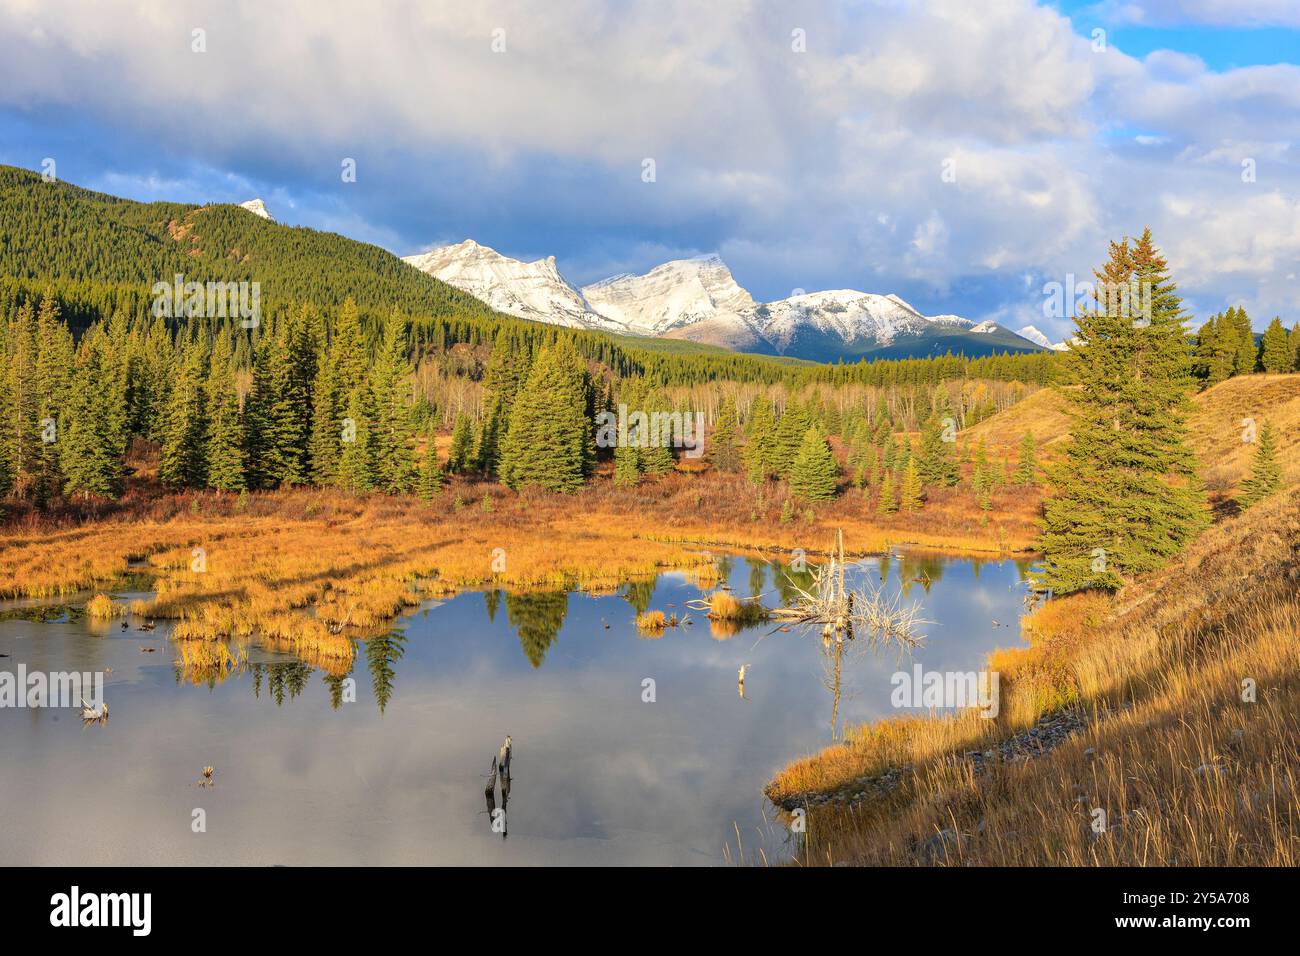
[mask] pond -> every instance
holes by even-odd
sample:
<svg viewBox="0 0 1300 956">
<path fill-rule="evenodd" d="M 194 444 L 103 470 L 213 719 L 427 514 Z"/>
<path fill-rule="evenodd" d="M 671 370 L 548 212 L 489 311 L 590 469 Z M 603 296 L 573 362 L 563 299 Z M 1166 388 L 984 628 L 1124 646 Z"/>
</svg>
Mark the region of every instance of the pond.
<svg viewBox="0 0 1300 956">
<path fill-rule="evenodd" d="M 785 763 L 832 743 L 832 706 L 838 727 L 902 712 L 890 704 L 897 671 L 978 671 L 992 648 L 1017 644 L 1028 563 L 888 555 L 850 565 L 850 582 L 872 582 L 921 606 L 926 643 L 909 658 L 857 648 L 842 661 L 838 705 L 821 636 L 756 624 L 729 634 L 685 606 L 703 593 L 688 575 L 672 573 L 626 585 L 615 594 L 466 592 L 403 616 L 387 636 L 359 642 L 350 674 L 329 674 L 285 655 L 250 647 L 247 662 L 222 680 L 193 681 L 181 668 L 161 622 L 153 631 L 92 621 L 73 604 L 36 613 L 10 601 L 0 617 L 0 672 L 103 672 L 109 721 L 83 726 L 78 709 L 0 708 L 0 864 L 468 864 L 708 865 L 787 860 L 796 847 L 761 788 Z M 786 568 L 754 558 L 726 557 L 721 570 L 738 596 L 762 592 L 769 607 L 792 595 Z M 491 813 L 484 794 L 491 763 L 506 734 L 512 737 L 511 787 L 505 815 Z M 690 622 L 647 637 L 634 626 L 638 610 L 690 615 Z M 736 678 L 747 664 L 743 697 Z"/>
</svg>

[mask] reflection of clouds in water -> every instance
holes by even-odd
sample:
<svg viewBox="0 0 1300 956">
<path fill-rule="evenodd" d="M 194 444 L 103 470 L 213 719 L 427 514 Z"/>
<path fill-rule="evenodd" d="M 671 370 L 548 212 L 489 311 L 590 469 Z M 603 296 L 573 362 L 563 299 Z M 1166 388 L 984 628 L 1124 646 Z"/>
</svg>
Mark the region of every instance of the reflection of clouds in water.
<svg viewBox="0 0 1300 956">
<path fill-rule="evenodd" d="M 78 721 L 0 711 L 0 758 L 24 771 L 0 776 L 0 802 L 10 817 L 0 834 L 0 858 L 17 863 L 717 863 L 739 824 L 749 851 L 763 820 L 762 785 L 786 762 L 828 744 L 830 709 L 818 636 L 754 626 L 725 641 L 714 640 L 702 614 L 655 642 L 638 641 L 628 596 L 569 595 L 518 602 L 511 622 L 504 594 L 491 621 L 485 595 L 466 593 L 405 618 L 401 653 L 378 658 L 378 684 L 361 647 L 354 670 L 358 700 L 334 710 L 320 671 L 309 672 L 297 698 L 254 697 L 251 672 L 212 687 L 176 686 L 165 643 L 157 635 L 91 638 L 80 624 L 39 626 L 40 640 L 0 624 L 0 651 L 47 670 L 108 664 L 115 669 L 106 689 L 114 720 L 97 734 L 81 733 Z M 929 669 L 972 669 L 1013 631 L 988 629 L 988 600 L 1011 621 L 1020 608 L 1014 565 L 986 565 L 977 584 L 968 565 L 945 564 L 927 596 L 918 584 L 911 592 L 936 622 L 916 659 Z M 890 676 L 901 665 L 889 654 L 859 656 L 846 666 L 840 721 L 850 723 L 889 713 Z M 508 732 L 515 745 L 508 842 L 491 833 L 484 815 L 483 787 L 488 761 Z M 650 585 L 650 607 L 672 611 L 700 593 L 687 575 L 664 575 Z M 757 563 L 734 559 L 729 584 L 745 595 Z M 192 784 L 205 763 L 218 767 L 217 786 L 198 792 Z M 209 833 L 191 834 L 189 813 L 195 805 L 208 810 Z M 888 588 L 897 588 L 908 563 L 891 558 Z M 657 703 L 641 702 L 641 678 L 656 679 Z M 736 695 L 736 670 L 748 662 L 745 702 Z M 383 714 L 375 704 L 376 685 L 390 692 Z M 775 827 L 767 849 L 777 852 L 783 831 Z M 527 646 L 518 636 L 521 623 L 536 640 Z M 772 591 L 772 568 L 763 564 L 764 587 Z M 164 649 L 155 655 L 139 654 L 143 642 Z M 535 668 L 526 648 L 544 650 Z M 860 573 L 879 576 L 874 559 Z M 93 800 L 83 785 L 97 781 Z"/>
</svg>

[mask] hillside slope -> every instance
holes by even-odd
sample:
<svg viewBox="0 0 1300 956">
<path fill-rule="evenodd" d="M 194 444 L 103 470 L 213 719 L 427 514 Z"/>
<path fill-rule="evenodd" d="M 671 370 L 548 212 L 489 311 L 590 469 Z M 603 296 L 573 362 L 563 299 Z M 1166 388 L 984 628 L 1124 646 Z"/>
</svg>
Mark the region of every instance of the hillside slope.
<svg viewBox="0 0 1300 956">
<path fill-rule="evenodd" d="M 1001 712 L 991 721 L 970 712 L 954 718 L 905 718 L 865 728 L 843 745 L 793 764 L 774 779 L 767 792 L 782 805 L 812 807 L 801 862 L 820 864 L 847 860 L 867 865 L 1296 865 L 1300 860 L 1300 648 L 1300 490 L 1276 495 L 1206 531 L 1186 553 L 1112 597 L 1082 593 L 1050 602 L 1023 623 L 1032 647 L 995 653 L 988 666 L 1001 674 Z M 1247 676 L 1255 693 L 1242 693 Z"/>
<path fill-rule="evenodd" d="M 95 192 L 62 182 L 45 182 L 38 174 L 0 165 L 0 275 L 25 280 L 63 280 L 115 286 L 151 286 L 182 274 L 186 281 L 259 281 L 263 301 L 313 301 L 322 305 L 339 304 L 350 295 L 365 311 L 395 307 L 414 315 L 468 314 L 490 316 L 493 311 L 469 294 L 411 268 L 386 250 L 332 233 L 277 224 L 235 204 L 200 206 L 163 202 L 141 203 Z"/>
<path fill-rule="evenodd" d="M 1228 492 L 1249 473 L 1254 446 L 1242 440 L 1243 419 L 1254 419 L 1258 428 L 1266 418 L 1271 421 L 1277 433 L 1285 486 L 1300 484 L 1300 374 L 1258 374 L 1231 378 L 1193 397 L 1193 410 L 1188 420 L 1192 446 L 1201 464 L 1202 476 L 1211 491 Z M 1070 423 L 1064 398 L 1054 389 L 1042 389 L 1021 402 L 962 433 L 963 440 L 977 442 L 983 436 L 992 454 L 1013 456 L 1025 431 L 1031 431 L 1048 458 L 1068 435 Z"/>
</svg>

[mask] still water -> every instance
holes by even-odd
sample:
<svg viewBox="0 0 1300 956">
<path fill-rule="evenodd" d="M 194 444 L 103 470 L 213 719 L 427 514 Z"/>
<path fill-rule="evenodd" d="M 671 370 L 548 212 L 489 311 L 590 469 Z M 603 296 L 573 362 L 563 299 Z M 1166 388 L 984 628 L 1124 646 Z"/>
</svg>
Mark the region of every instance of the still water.
<svg viewBox="0 0 1300 956">
<path fill-rule="evenodd" d="M 638 633 L 633 620 L 640 608 L 681 615 L 702 592 L 687 575 L 665 574 L 611 594 L 470 592 L 423 606 L 397 622 L 390 636 L 359 642 L 351 674 L 327 674 L 290 657 L 252 648 L 246 665 L 221 681 L 190 682 L 181 671 L 161 622 L 152 633 L 92 622 L 76 611 L 50 610 L 39 623 L 17 602 L 0 607 L 0 671 L 104 671 L 109 721 L 86 727 L 71 709 L 0 709 L 0 864 L 641 864 L 706 865 L 788 859 L 794 845 L 760 790 L 786 762 L 832 743 L 832 671 L 819 636 L 760 625 L 729 634 L 717 632 L 701 614 L 653 639 Z M 1017 644 L 1027 564 L 892 556 L 852 565 L 850 578 L 905 593 L 923 609 L 925 644 L 909 658 L 855 651 L 842 661 L 839 726 L 900 713 L 890 706 L 891 675 L 918 663 L 928 670 L 978 670 L 990 649 Z M 785 569 L 754 558 L 723 558 L 723 571 L 736 594 L 763 593 L 770 607 L 791 596 Z M 492 759 L 507 733 L 514 739 L 506 834 L 494 831 L 483 792 Z M 736 684 L 740 665 L 748 665 L 743 698 Z M 204 766 L 215 768 L 211 784 L 201 782 Z M 194 832 L 199 809 L 207 831 Z"/>
</svg>

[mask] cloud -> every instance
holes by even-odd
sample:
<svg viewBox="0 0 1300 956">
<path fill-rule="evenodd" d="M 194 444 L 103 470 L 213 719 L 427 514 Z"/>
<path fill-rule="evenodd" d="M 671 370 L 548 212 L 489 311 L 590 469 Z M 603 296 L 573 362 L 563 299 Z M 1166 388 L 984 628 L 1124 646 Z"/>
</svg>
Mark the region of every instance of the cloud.
<svg viewBox="0 0 1300 956">
<path fill-rule="evenodd" d="M 284 220 L 345 232 L 403 253 L 469 236 L 521 258 L 552 254 L 579 284 L 616 271 L 643 271 L 664 259 L 719 250 L 758 299 L 782 298 L 794 288 L 853 288 L 898 293 L 928 312 L 997 315 L 1038 310 L 1038 283 L 1026 292 L 1022 277 L 1061 281 L 1069 271 L 1086 276 L 1105 253 L 1107 240 L 1151 226 L 1187 294 L 1215 311 L 1236 295 L 1269 312 L 1295 309 L 1295 198 L 1300 192 L 1300 68 L 1292 63 L 1215 72 L 1196 57 L 1164 50 L 1136 59 L 1113 47 L 1100 53 L 1056 10 L 1024 0 L 775 4 L 754 0 L 638 5 L 588 0 L 447 5 L 396 1 L 373 5 L 285 0 L 273 4 L 185 2 L 90 6 L 65 0 L 0 0 L 0 130 L 14 134 L 0 155 L 30 165 L 56 150 L 63 178 L 144 198 L 243 199 L 262 194 Z M 1232 7 L 1203 2 L 1107 5 L 1108 16 L 1133 21 L 1233 17 Z M 341 182 L 340 161 L 357 160 L 357 183 Z M 1257 162 L 1257 182 L 1240 181 L 1245 157 Z M 1255 12 L 1281 21 L 1288 7 L 1263 4 Z M 1029 318 L 1055 338 L 1068 330 Z M 653 183 L 641 176 L 647 158 L 655 160 Z M 206 52 L 194 53 L 195 30 L 201 30 Z"/>
</svg>

